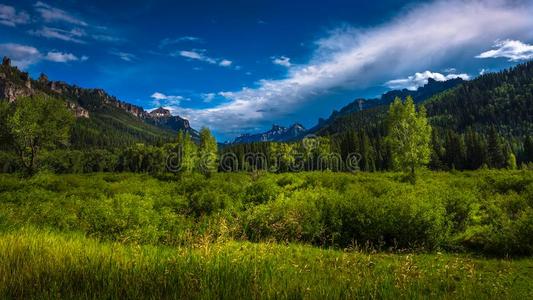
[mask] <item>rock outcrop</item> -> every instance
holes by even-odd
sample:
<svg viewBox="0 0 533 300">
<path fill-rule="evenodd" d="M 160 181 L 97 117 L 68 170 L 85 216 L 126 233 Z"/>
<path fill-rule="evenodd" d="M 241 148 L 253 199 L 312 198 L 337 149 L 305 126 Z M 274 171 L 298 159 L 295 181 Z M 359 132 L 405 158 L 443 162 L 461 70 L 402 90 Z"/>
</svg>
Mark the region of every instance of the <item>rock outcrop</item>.
<svg viewBox="0 0 533 300">
<path fill-rule="evenodd" d="M 91 89 L 83 88 L 60 81 L 50 81 L 46 75 L 41 73 L 37 80 L 32 80 L 28 74 L 11 65 L 11 61 L 8 57 L 4 57 L 0 69 L 0 100 L 5 99 L 13 103 L 17 98 L 29 96 L 39 93 L 43 93 L 65 101 L 68 108 L 79 118 L 90 118 L 91 113 L 109 113 L 109 110 L 117 109 L 128 113 L 139 119 L 143 122 L 157 126 L 166 129 L 176 131 L 183 130 L 189 132 L 194 139 L 199 136 L 197 131 L 190 127 L 189 121 L 178 116 L 172 116 L 170 111 L 161 107 L 151 112 L 145 111 L 142 107 L 122 101 L 110 95 L 102 89 L 95 88 Z"/>
</svg>

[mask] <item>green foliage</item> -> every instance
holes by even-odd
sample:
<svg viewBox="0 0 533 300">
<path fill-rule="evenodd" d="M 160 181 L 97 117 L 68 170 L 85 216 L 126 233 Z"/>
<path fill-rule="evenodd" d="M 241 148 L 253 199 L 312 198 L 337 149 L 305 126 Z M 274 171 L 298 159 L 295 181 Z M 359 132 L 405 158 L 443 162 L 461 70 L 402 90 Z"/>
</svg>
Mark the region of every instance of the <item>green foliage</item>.
<svg viewBox="0 0 533 300">
<path fill-rule="evenodd" d="M 198 152 L 199 158 L 198 160 L 199 164 L 198 169 L 203 173 L 207 175 L 214 173 L 218 170 L 218 155 L 217 144 L 216 140 L 212 135 L 208 128 L 205 127 L 200 130 L 200 143 Z"/>
<path fill-rule="evenodd" d="M 294 174 L 274 174 L 216 173 L 209 177 L 196 173 L 185 173 L 156 179 L 147 174 L 107 173 L 84 175 L 58 175 L 42 172 L 28 180 L 9 175 L 0 175 L 0 230 L 25 226 L 82 232 L 97 239 L 133 243 L 175 246 L 198 242 L 206 238 L 262 241 L 295 242 L 333 248 L 366 247 L 379 250 L 437 250 L 469 251 L 493 255 L 531 255 L 531 217 L 533 206 L 533 173 L 529 171 L 496 171 L 489 170 L 463 173 L 435 173 L 424 171 L 416 186 L 401 182 L 402 175 L 395 173 L 359 173 L 305 172 Z"/>
<path fill-rule="evenodd" d="M 392 152 L 393 163 L 395 167 L 404 171 L 409 171 L 413 176 L 416 168 L 425 165 L 429 162 L 430 154 L 431 127 L 428 123 L 424 107 L 421 107 L 417 113 L 414 102 L 411 97 L 407 97 L 405 104 L 397 97 L 390 106 L 388 116 L 388 132 L 386 140 Z"/>
<path fill-rule="evenodd" d="M 178 135 L 176 149 L 177 154 L 180 158 L 180 163 L 181 171 L 186 172 L 191 172 L 195 170 L 197 166 L 198 158 L 198 148 L 196 144 L 192 140 L 188 132 L 179 131 Z"/>
<path fill-rule="evenodd" d="M 512 153 L 510 153 L 508 158 L 507 161 L 507 168 L 511 170 L 516 170 L 517 168 L 516 156 Z"/>
<path fill-rule="evenodd" d="M 44 95 L 38 95 L 36 96 L 18 99 L 13 114 L 8 117 L 7 122 L 7 126 L 12 139 L 13 146 L 17 152 L 22 163 L 28 173 L 32 174 L 35 170 L 35 162 L 41 149 L 50 149 L 60 145 L 65 145 L 68 141 L 70 133 L 70 127 L 74 121 L 74 117 L 63 102 Z"/>
</svg>

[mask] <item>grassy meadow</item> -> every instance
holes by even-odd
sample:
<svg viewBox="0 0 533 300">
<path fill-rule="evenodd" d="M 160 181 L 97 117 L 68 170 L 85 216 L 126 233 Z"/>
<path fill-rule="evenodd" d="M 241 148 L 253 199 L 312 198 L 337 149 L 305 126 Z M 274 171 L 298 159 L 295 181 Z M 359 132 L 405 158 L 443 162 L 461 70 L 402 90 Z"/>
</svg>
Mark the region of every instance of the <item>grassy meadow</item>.
<svg viewBox="0 0 533 300">
<path fill-rule="evenodd" d="M 348 173 L 312 172 L 276 174 L 260 173 L 217 173 L 208 178 L 198 174 L 162 175 L 107 173 L 60 175 L 40 173 L 28 179 L 12 175 L 0 175 L 0 298 L 134 299 L 139 298 L 211 299 L 286 298 L 294 299 L 399 298 L 494 298 L 527 299 L 533 296 L 533 171 L 481 171 L 471 172 L 422 172 L 415 186 L 407 182 L 400 173 Z"/>
</svg>

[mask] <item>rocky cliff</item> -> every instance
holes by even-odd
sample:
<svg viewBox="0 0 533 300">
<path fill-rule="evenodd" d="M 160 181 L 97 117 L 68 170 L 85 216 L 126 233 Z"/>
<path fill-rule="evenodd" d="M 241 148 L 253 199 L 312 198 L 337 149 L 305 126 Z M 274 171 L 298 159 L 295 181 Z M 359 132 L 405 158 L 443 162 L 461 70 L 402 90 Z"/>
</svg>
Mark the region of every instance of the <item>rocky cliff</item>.
<svg viewBox="0 0 533 300">
<path fill-rule="evenodd" d="M 182 130 L 188 131 L 193 137 L 197 136 L 197 132 L 192 128 L 187 120 L 177 116 L 172 116 L 169 111 L 161 108 L 154 113 L 149 113 L 139 106 L 122 101 L 98 88 L 92 89 L 83 88 L 60 81 L 51 81 L 45 74 L 41 74 L 37 80 L 34 80 L 25 72 L 20 71 L 17 67 L 11 66 L 10 58 L 4 57 L 0 70 L 0 99 L 5 99 L 10 102 L 14 102 L 18 98 L 33 95 L 37 93 L 44 93 L 57 98 L 64 100 L 68 108 L 79 118 L 90 118 L 92 113 L 106 113 L 111 109 L 117 109 L 120 111 L 126 112 L 145 123 L 152 124 L 163 129 L 175 131 Z"/>
</svg>

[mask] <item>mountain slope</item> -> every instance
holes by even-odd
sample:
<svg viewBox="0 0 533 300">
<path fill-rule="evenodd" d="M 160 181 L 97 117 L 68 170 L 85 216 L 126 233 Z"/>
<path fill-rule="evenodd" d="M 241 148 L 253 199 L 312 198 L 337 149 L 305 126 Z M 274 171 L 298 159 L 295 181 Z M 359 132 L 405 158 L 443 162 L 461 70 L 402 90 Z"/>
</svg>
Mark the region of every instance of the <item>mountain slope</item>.
<svg viewBox="0 0 533 300">
<path fill-rule="evenodd" d="M 462 132 L 469 128 L 484 132 L 494 125 L 499 132 L 507 136 L 517 136 L 521 137 L 533 134 L 533 62 L 528 62 L 498 73 L 490 73 L 479 77 L 471 81 L 463 82 L 455 87 L 437 94 L 424 101 L 417 99 L 419 103 L 423 103 L 427 109 L 431 124 L 436 127 Z M 384 118 L 388 109 L 387 105 L 383 104 L 367 110 L 352 112 L 336 118 L 325 124 L 315 129 L 317 134 L 334 134 L 357 128 L 383 128 Z"/>
<path fill-rule="evenodd" d="M 38 80 L 34 80 L 27 74 L 10 65 L 10 60 L 4 57 L 0 70 L 0 99 L 5 99 L 10 102 L 16 101 L 18 97 L 28 96 L 38 93 L 44 93 L 64 101 L 77 117 L 77 121 L 73 128 L 71 139 L 71 143 L 74 148 L 84 148 L 88 147 L 105 148 L 121 147 L 137 143 L 159 144 L 173 140 L 178 130 L 184 130 L 190 132 L 193 137 L 197 136 L 197 132 L 191 128 L 188 121 L 177 116 L 170 116 L 160 117 L 152 115 L 140 107 L 119 100 L 100 89 L 86 89 L 56 81 L 49 81 L 45 75 L 41 75 Z"/>
<path fill-rule="evenodd" d="M 500 133 L 509 136 L 525 136 L 533 134 L 533 62 L 528 62 L 497 73 L 491 73 L 483 75 L 474 80 L 464 83 L 453 89 L 436 95 L 424 103 L 434 126 L 451 129 L 461 132 L 470 127 L 478 131 L 483 131 L 492 126 L 496 127 Z"/>
<path fill-rule="evenodd" d="M 459 85 L 466 81 L 459 78 L 443 81 L 437 81 L 430 78 L 427 84 L 414 91 L 405 89 L 401 90 L 393 90 L 383 94 L 380 98 L 372 99 L 366 99 L 360 98 L 355 100 L 342 108 L 338 111 L 335 110 L 327 120 L 320 119 L 317 125 L 309 130 L 309 133 L 316 133 L 326 130 L 324 128 L 333 123 L 337 119 L 363 110 L 367 110 L 392 103 L 395 98 L 398 97 L 403 99 L 408 96 L 412 96 L 415 102 L 418 103 L 426 100 L 434 95 Z"/>
</svg>

